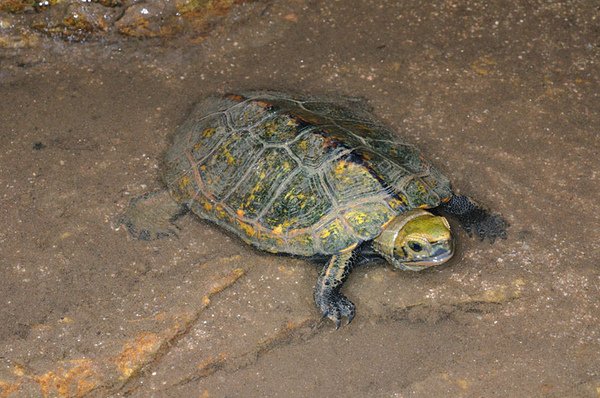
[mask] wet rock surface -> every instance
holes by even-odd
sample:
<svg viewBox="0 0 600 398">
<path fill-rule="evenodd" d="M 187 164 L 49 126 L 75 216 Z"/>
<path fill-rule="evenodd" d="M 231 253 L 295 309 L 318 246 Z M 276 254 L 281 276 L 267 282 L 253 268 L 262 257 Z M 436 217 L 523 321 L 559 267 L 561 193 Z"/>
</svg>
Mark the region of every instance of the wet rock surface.
<svg viewBox="0 0 600 398">
<path fill-rule="evenodd" d="M 0 397 L 204 396 L 385 396 L 408 397 L 455 396 L 566 396 L 597 397 L 600 390 L 600 275 L 599 214 L 600 126 L 598 12 L 595 2 L 517 2 L 509 8 L 502 2 L 324 2 L 288 0 L 216 6 L 217 2 L 51 3 L 42 10 L 16 2 L 0 1 L 0 199 L 0 250 L 3 261 L 0 270 Z M 133 196 L 159 188 L 160 159 L 173 132 L 199 97 L 215 92 L 239 91 L 252 88 L 269 88 L 364 97 L 398 133 L 415 144 L 463 191 L 503 214 L 511 223 L 508 239 L 491 245 L 471 239 L 455 226 L 459 244 L 457 257 L 444 267 L 421 273 L 395 272 L 380 262 L 359 268 L 350 277 L 343 292 L 358 305 L 354 323 L 337 331 L 318 316 L 311 294 L 319 269 L 307 260 L 260 253 L 206 222 L 189 217 L 179 220 L 179 237 L 150 242 L 132 240 L 114 221 Z M 197 12 L 199 6 L 212 7 L 218 17 L 183 21 L 177 14 Z M 80 28 L 69 16 L 84 15 L 89 25 Z M 36 17 L 54 32 L 31 27 Z"/>
<path fill-rule="evenodd" d="M 0 46 L 5 47 L 22 47 L 23 40 L 17 37 L 10 31 L 17 31 L 27 38 L 29 45 L 38 44 L 40 36 L 48 36 L 72 42 L 92 41 L 99 40 L 112 42 L 120 40 L 120 36 L 136 38 L 170 38 L 177 35 L 185 35 L 199 40 L 204 38 L 233 5 L 244 2 L 244 0 L 149 0 L 140 1 L 126 0 L 101 0 L 97 1 L 61 0 L 26 1 L 22 0 L 0 0 L 0 17 L 4 18 L 4 25 L 10 26 L 8 32 L 0 29 Z"/>
</svg>

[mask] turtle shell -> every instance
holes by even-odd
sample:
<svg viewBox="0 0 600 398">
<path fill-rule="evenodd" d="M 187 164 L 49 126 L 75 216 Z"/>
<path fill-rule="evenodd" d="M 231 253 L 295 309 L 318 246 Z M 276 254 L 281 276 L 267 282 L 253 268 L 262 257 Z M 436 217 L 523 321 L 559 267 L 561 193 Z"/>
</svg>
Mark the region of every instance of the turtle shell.
<svg viewBox="0 0 600 398">
<path fill-rule="evenodd" d="M 164 179 L 174 199 L 189 206 L 194 213 L 231 231 L 247 242 L 267 251 L 309 256 L 333 254 L 360 242 L 373 240 L 392 217 L 409 209 L 435 207 L 451 196 L 449 181 L 423 158 L 414 146 L 397 140 L 389 129 L 374 119 L 361 101 L 353 99 L 335 100 L 296 96 L 274 92 L 254 92 L 240 95 L 209 97 L 199 103 L 186 121 L 178 130 L 165 158 Z"/>
</svg>

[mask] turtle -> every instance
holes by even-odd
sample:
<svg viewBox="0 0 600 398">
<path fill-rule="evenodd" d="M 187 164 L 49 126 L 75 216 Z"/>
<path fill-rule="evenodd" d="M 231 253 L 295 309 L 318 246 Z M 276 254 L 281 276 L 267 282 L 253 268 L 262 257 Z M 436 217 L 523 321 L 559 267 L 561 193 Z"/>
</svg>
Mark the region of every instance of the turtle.
<svg viewBox="0 0 600 398">
<path fill-rule="evenodd" d="M 260 250 L 314 259 L 322 264 L 314 291 L 315 303 L 323 318 L 330 318 L 338 329 L 344 317 L 349 324 L 355 316 L 355 306 L 340 290 L 355 266 L 383 258 L 396 269 L 418 271 L 441 265 L 454 255 L 454 238 L 446 216 L 454 217 L 468 233 L 493 242 L 498 238 L 506 238 L 508 224 L 501 215 L 494 213 L 471 198 L 454 192 L 448 178 L 422 156 L 417 148 L 400 137 L 383 122 L 377 119 L 366 101 L 360 98 L 316 96 L 272 91 L 251 91 L 240 93 L 208 96 L 197 103 L 187 119 L 175 132 L 172 143 L 164 157 L 162 176 L 165 188 L 133 199 L 119 220 L 135 238 L 149 240 L 176 234 L 175 220 L 190 211 L 200 218 L 216 224 Z"/>
</svg>

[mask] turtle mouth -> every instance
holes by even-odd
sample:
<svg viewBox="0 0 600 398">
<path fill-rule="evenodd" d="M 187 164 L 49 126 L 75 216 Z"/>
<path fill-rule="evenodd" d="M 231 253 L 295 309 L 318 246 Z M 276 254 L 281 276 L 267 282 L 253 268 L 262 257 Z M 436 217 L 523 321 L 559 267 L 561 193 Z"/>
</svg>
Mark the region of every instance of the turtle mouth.
<svg viewBox="0 0 600 398">
<path fill-rule="evenodd" d="M 440 265 L 446 262 L 453 256 L 454 252 L 452 242 L 441 245 L 437 249 L 433 254 L 425 259 L 406 262 L 398 262 L 395 264 L 396 268 L 403 270 L 415 271 L 419 271 Z"/>
</svg>

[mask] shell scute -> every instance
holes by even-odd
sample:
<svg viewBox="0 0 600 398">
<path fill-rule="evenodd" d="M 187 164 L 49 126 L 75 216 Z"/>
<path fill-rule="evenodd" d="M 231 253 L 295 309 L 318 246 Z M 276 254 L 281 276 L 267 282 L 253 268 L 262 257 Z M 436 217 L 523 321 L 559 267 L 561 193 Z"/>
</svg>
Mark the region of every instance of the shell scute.
<svg viewBox="0 0 600 398">
<path fill-rule="evenodd" d="M 303 165 L 312 169 L 318 169 L 326 162 L 330 161 L 332 158 L 336 158 L 350 151 L 350 149 L 336 143 L 329 137 L 313 129 L 307 131 L 289 145 L 290 149 Z"/>
<path fill-rule="evenodd" d="M 385 159 L 389 162 L 393 162 L 402 169 L 403 169 L 405 174 L 417 174 L 424 171 L 424 167 L 428 167 L 427 163 L 424 163 L 419 150 L 412 145 L 393 142 L 385 140 L 373 140 L 369 142 L 369 144 L 373 151 L 380 155 L 379 159 Z M 375 167 L 381 167 L 378 161 L 372 163 L 377 165 Z"/>
<path fill-rule="evenodd" d="M 220 141 L 228 135 L 228 130 L 225 123 L 225 118 L 223 114 L 215 114 L 209 116 L 193 127 L 189 132 L 189 137 L 185 146 L 185 151 L 189 151 L 192 159 L 196 162 L 201 162 L 213 152 L 217 147 Z"/>
<path fill-rule="evenodd" d="M 274 253 L 283 252 L 290 252 L 285 249 L 286 245 L 285 239 L 281 236 L 276 234 L 270 233 L 261 232 L 255 241 L 258 248 Z"/>
<path fill-rule="evenodd" d="M 419 178 L 417 177 L 411 179 L 408 183 L 402 190 L 406 193 L 406 197 L 409 199 L 411 208 L 415 208 L 419 207 L 424 208 L 431 208 L 437 206 L 440 202 L 440 198 L 432 189 Z"/>
<path fill-rule="evenodd" d="M 280 229 L 283 234 L 289 231 L 304 228 L 309 228 L 313 226 L 330 211 L 332 204 L 330 200 L 322 188 L 318 176 L 314 175 L 309 176 L 301 171 L 296 173 L 286 185 L 285 190 L 281 191 L 279 195 L 260 221 L 263 225 L 271 230 Z"/>
<path fill-rule="evenodd" d="M 193 201 L 189 202 L 189 206 L 192 212 L 199 214 L 209 213 L 210 214 L 214 213 L 215 204 L 212 200 L 207 197 L 202 193 L 195 196 Z"/>
<path fill-rule="evenodd" d="M 354 202 L 363 198 L 368 198 L 380 195 L 385 195 L 385 189 L 377 178 L 372 174 L 370 169 L 363 164 L 352 161 L 348 156 L 329 163 L 325 167 L 323 174 L 326 181 L 337 203 L 342 205 Z"/>
<path fill-rule="evenodd" d="M 233 106 L 226 111 L 228 121 L 233 129 L 246 129 L 259 123 L 272 115 L 268 108 L 256 101 L 244 101 Z"/>
<path fill-rule="evenodd" d="M 221 200 L 233 187 L 256 162 L 262 149 L 262 145 L 255 140 L 246 130 L 237 130 L 230 133 L 220 144 L 205 161 L 197 165 L 198 175 L 202 182 L 205 189 L 213 195 L 217 200 Z"/>
<path fill-rule="evenodd" d="M 193 168 L 188 170 L 178 175 L 171 178 L 167 185 L 172 196 L 178 203 L 183 203 L 190 204 L 202 189 L 198 185 L 198 181 L 195 177 Z"/>
<path fill-rule="evenodd" d="M 360 236 L 368 238 L 378 234 L 381 230 L 381 226 L 388 222 L 396 213 L 386 205 L 379 202 L 374 202 L 356 205 L 344 212 L 344 218 L 353 231 Z"/>
<path fill-rule="evenodd" d="M 290 141 L 297 137 L 299 124 L 298 120 L 288 114 L 278 114 L 276 113 L 259 124 L 254 127 L 253 132 L 262 140 L 266 143 L 284 143 Z"/>
<path fill-rule="evenodd" d="M 292 253 L 296 253 L 300 255 L 309 256 L 313 255 L 317 253 L 314 246 L 314 238 L 312 232 L 302 232 L 304 233 L 294 234 L 289 236 L 286 243 L 287 251 Z"/>
<path fill-rule="evenodd" d="M 344 225 L 342 219 L 338 218 L 334 218 L 322 227 L 318 229 L 316 233 L 320 241 L 320 244 L 324 251 L 330 253 L 334 253 L 342 248 L 348 247 L 357 242 L 356 237 L 352 231 Z"/>
<path fill-rule="evenodd" d="M 283 148 L 267 148 L 261 156 L 262 161 L 257 163 L 253 168 L 250 168 L 246 174 L 228 197 L 226 201 L 231 208 L 243 210 L 245 217 L 252 219 L 256 218 L 263 211 L 282 184 L 294 171 L 298 167 L 295 161 Z"/>
</svg>

